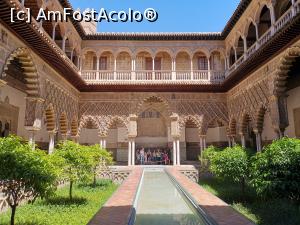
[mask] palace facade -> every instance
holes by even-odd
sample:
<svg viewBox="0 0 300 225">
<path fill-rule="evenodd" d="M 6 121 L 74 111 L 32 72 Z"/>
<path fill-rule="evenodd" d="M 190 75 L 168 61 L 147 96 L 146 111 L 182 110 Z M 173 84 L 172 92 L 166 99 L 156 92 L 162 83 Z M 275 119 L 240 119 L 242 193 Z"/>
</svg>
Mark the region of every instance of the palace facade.
<svg viewBox="0 0 300 225">
<path fill-rule="evenodd" d="M 113 152 L 115 159 L 133 166 L 136 148 L 171 148 L 173 165 L 196 160 L 201 151 L 209 145 L 226 146 L 237 143 L 261 151 L 265 144 L 283 136 L 300 137 L 300 0 L 242 0 L 223 31 L 219 33 L 96 33 L 96 24 L 72 21 L 55 23 L 33 21 L 30 25 L 22 21 L 10 22 L 10 9 L 32 8 L 33 18 L 40 8 L 62 11 L 64 7 L 71 7 L 67 0 L 0 0 L 0 132 L 3 137 L 11 133 L 19 135 L 51 153 L 55 145 L 61 140 L 71 139 L 82 144 L 99 144 Z"/>
</svg>

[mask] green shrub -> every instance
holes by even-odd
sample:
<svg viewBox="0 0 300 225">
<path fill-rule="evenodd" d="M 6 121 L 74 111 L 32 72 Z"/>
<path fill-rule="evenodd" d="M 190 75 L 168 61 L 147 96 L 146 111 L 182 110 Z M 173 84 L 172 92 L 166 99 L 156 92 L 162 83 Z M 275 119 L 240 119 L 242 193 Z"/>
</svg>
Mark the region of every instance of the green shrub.
<svg viewBox="0 0 300 225">
<path fill-rule="evenodd" d="M 11 216 L 11 225 L 14 225 L 15 214 L 17 206 L 24 200 L 31 200 L 33 203 L 37 197 L 46 197 L 53 193 L 55 189 L 55 183 L 57 176 L 57 172 L 54 166 L 45 154 L 45 153 L 38 149 L 32 151 L 32 147 L 28 143 L 23 144 L 20 138 L 14 136 L 10 136 L 6 138 L 0 138 L 0 184 L 1 190 L 7 197 L 9 205 L 12 211 Z"/>
<path fill-rule="evenodd" d="M 101 148 L 100 145 L 94 145 L 90 146 L 84 146 L 85 150 L 87 151 L 90 156 L 92 161 L 92 165 L 93 181 L 93 185 L 96 186 L 96 182 L 97 174 L 103 170 L 107 168 L 106 167 L 113 164 L 113 158 L 111 154 L 111 153 L 106 150 Z"/>
<path fill-rule="evenodd" d="M 270 145 L 264 148 L 262 152 L 257 154 L 253 159 L 251 165 L 251 183 L 259 194 L 263 196 L 281 197 L 288 198 L 296 199 L 300 200 L 300 140 L 296 139 L 288 138 L 283 138 L 283 139 L 275 141 Z"/>
<path fill-rule="evenodd" d="M 233 182 L 240 183 L 241 185 L 242 193 L 244 193 L 245 189 L 245 182 L 248 177 L 249 173 L 249 166 L 248 157 L 246 152 L 245 149 L 240 146 L 236 145 L 236 146 L 230 148 L 226 148 L 225 150 L 215 153 L 214 153 L 208 157 L 210 157 L 210 168 L 213 173 L 218 177 L 225 179 L 232 180 Z"/>
<path fill-rule="evenodd" d="M 69 196 L 72 200 L 72 192 L 73 184 L 79 181 L 85 182 L 89 180 L 92 176 L 93 160 L 87 147 L 85 147 L 71 141 L 67 141 L 60 143 L 52 156 L 52 160 L 56 162 L 56 166 L 60 169 L 60 179 L 68 181 L 70 183 L 69 190 Z"/>
<path fill-rule="evenodd" d="M 214 146 L 210 146 L 204 150 L 202 156 L 204 160 L 209 160 L 214 157 L 217 153 L 222 151 L 223 150 Z M 201 156 L 199 156 L 199 160 L 201 160 Z"/>
</svg>

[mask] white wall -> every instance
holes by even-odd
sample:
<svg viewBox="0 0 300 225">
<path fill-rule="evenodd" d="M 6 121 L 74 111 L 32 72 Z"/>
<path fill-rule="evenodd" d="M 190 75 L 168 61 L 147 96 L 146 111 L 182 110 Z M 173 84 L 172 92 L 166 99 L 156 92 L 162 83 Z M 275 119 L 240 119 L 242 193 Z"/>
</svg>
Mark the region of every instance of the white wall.
<svg viewBox="0 0 300 225">
<path fill-rule="evenodd" d="M 119 142 L 128 142 L 128 134 L 127 129 L 123 127 L 119 127 L 118 129 L 117 127 L 118 131 L 117 133 L 118 137 L 117 139 L 118 141 Z"/>
<path fill-rule="evenodd" d="M 99 133 L 97 129 L 87 129 L 83 128 L 80 134 L 79 141 L 79 143 L 84 144 L 100 144 L 100 138 L 98 134 Z"/>
<path fill-rule="evenodd" d="M 41 130 L 36 133 L 35 140 L 38 142 L 49 142 L 49 135 L 47 131 L 46 126 L 44 123 L 44 121 L 42 121 L 42 125 Z"/>
<path fill-rule="evenodd" d="M 207 143 L 210 142 L 220 142 L 227 141 L 226 130 L 226 128 L 224 127 L 218 127 L 214 128 L 209 128 L 207 132 Z M 199 142 L 200 140 L 199 136 L 199 132 L 197 128 L 186 128 L 185 131 L 185 138 L 186 142 Z"/>
<path fill-rule="evenodd" d="M 207 143 L 212 142 L 227 142 L 227 138 L 226 129 L 225 127 L 217 127 L 215 128 L 209 128 L 207 134 Z"/>
<path fill-rule="evenodd" d="M 287 104 L 288 110 L 289 126 L 286 130 L 286 135 L 290 137 L 294 137 L 296 136 L 295 131 L 294 118 L 294 114 L 293 110 L 297 108 L 300 108 L 300 87 L 298 87 L 296 88 L 291 90 L 287 93 L 288 95 Z"/>
</svg>

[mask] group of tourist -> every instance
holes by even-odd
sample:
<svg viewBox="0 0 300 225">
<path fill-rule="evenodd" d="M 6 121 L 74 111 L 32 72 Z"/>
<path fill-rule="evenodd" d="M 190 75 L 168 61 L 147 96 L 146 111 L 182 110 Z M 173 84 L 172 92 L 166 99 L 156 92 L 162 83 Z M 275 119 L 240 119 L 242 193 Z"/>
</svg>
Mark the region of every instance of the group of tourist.
<svg viewBox="0 0 300 225">
<path fill-rule="evenodd" d="M 142 146 L 142 148 L 137 150 L 136 153 L 136 159 L 138 163 L 138 164 L 142 165 L 149 164 L 168 165 L 170 164 L 170 150 L 162 150 L 158 148 L 159 149 L 153 150 L 149 149 L 145 150 Z"/>
</svg>

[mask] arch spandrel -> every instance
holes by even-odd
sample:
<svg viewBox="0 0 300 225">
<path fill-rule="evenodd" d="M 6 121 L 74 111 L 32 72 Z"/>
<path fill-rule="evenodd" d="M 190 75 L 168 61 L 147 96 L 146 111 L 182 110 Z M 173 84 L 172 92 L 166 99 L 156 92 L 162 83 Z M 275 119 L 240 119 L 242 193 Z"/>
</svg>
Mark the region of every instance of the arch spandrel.
<svg viewBox="0 0 300 225">
<path fill-rule="evenodd" d="M 1 75 L 2 79 L 5 79 L 6 76 L 9 71 L 9 66 L 16 60 L 20 63 L 22 70 L 22 75 L 24 76 L 27 96 L 33 98 L 41 98 L 40 91 L 40 84 L 39 77 L 35 62 L 34 61 L 31 55 L 31 53 L 29 49 L 22 47 L 20 47 L 13 51 L 8 57 L 4 66 L 3 72 Z"/>
<path fill-rule="evenodd" d="M 284 94 L 286 90 L 286 83 L 288 76 L 289 71 L 295 59 L 295 58 L 300 57 L 300 44 L 299 44 L 289 48 L 284 54 L 280 60 L 278 65 L 276 69 L 276 72 L 274 78 L 272 87 L 273 86 L 274 87 L 273 94 L 276 96 L 280 96 Z"/>
<path fill-rule="evenodd" d="M 172 112 L 171 111 L 170 106 L 168 101 L 162 97 L 157 95 L 150 95 L 141 100 L 137 103 L 136 108 L 134 111 L 134 114 L 138 115 L 148 108 L 149 108 L 149 104 L 153 106 L 153 104 L 161 105 L 160 106 L 160 111 L 164 111 L 164 113 L 167 117 L 171 116 Z M 155 108 L 157 108 L 156 106 Z"/>
</svg>

